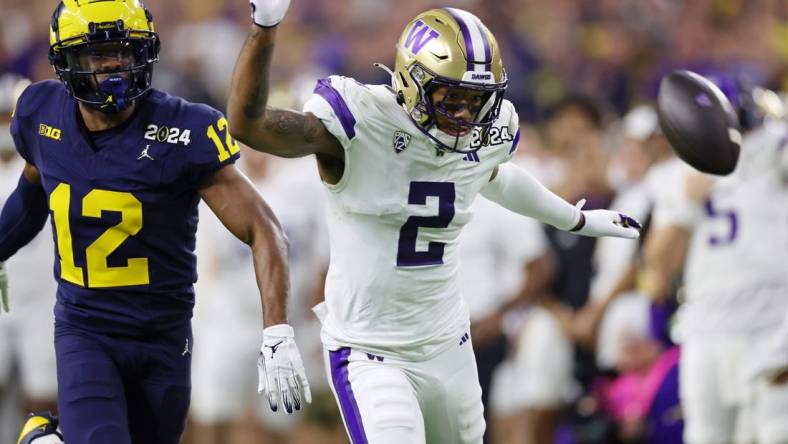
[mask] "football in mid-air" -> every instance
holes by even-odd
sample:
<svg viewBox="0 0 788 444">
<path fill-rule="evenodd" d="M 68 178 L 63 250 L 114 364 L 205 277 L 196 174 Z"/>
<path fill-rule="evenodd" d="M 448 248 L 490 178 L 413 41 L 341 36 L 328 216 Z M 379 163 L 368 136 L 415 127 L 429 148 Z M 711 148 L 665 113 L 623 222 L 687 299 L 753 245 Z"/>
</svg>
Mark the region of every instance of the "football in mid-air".
<svg viewBox="0 0 788 444">
<path fill-rule="evenodd" d="M 660 127 L 676 153 L 681 159 L 701 172 L 719 175 L 727 175 L 735 169 L 739 156 L 741 141 L 741 135 L 738 117 L 730 102 L 718 87 L 708 79 L 696 73 L 685 70 L 676 70 L 661 80 L 658 96 L 658 115 Z"/>
</svg>

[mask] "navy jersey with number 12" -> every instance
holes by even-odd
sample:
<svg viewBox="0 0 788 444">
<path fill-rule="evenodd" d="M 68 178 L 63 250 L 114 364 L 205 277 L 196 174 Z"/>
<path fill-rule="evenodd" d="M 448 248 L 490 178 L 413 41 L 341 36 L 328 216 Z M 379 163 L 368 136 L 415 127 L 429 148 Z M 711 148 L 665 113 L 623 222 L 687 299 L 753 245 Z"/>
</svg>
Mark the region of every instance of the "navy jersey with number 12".
<svg viewBox="0 0 788 444">
<path fill-rule="evenodd" d="M 194 301 L 193 284 L 196 280 L 195 235 L 197 220 L 198 190 L 218 169 L 235 161 L 239 155 L 238 145 L 229 135 L 226 120 L 219 112 L 205 105 L 193 104 L 155 89 L 138 101 L 134 114 L 123 124 L 110 130 L 89 133 L 82 122 L 76 103 L 58 81 L 44 81 L 29 86 L 19 99 L 11 125 L 11 132 L 20 155 L 39 170 L 48 201 L 56 247 L 54 269 L 58 287 L 55 315 L 57 320 L 100 331 L 135 331 L 156 330 L 190 318 Z"/>
</svg>

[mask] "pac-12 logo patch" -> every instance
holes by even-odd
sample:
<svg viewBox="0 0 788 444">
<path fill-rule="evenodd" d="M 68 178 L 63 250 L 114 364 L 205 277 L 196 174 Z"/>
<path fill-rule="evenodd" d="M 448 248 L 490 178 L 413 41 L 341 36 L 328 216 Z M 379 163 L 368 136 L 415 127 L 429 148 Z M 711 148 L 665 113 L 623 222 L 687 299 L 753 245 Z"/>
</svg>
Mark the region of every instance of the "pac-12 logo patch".
<svg viewBox="0 0 788 444">
<path fill-rule="evenodd" d="M 411 139 L 410 135 L 403 131 L 399 130 L 394 133 L 393 140 L 393 147 L 396 153 L 398 154 L 407 148 Z"/>
</svg>

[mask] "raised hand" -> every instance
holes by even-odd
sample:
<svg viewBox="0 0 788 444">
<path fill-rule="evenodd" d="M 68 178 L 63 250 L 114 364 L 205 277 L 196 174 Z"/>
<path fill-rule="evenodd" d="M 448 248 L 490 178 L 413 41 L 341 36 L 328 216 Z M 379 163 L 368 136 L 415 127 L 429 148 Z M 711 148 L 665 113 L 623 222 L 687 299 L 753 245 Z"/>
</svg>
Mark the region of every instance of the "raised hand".
<svg viewBox="0 0 788 444">
<path fill-rule="evenodd" d="M 251 12 L 251 16 L 254 23 L 263 27 L 273 27 L 280 23 L 287 11 L 291 0 L 250 0 Z"/>
</svg>

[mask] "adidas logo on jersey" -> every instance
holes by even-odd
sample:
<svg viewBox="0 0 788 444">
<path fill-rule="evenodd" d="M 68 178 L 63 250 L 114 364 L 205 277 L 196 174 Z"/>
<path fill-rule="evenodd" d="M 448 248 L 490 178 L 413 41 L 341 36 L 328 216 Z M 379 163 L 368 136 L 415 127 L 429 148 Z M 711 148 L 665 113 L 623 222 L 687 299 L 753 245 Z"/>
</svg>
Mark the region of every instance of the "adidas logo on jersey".
<svg viewBox="0 0 788 444">
<path fill-rule="evenodd" d="M 403 131 L 399 130 L 395 132 L 393 138 L 393 147 L 397 155 L 407 148 L 411 139 L 410 135 Z"/>
<path fill-rule="evenodd" d="M 463 159 L 466 161 L 469 161 L 478 163 L 480 162 L 480 158 L 477 150 L 466 154 Z"/>
</svg>

